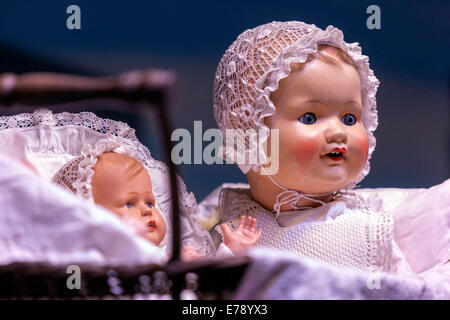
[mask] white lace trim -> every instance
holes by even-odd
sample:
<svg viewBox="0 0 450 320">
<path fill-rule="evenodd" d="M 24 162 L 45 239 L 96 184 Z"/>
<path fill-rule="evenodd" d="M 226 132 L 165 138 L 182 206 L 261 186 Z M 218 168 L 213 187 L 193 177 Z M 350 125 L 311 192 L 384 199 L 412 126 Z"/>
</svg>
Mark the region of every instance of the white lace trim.
<svg viewBox="0 0 450 320">
<path fill-rule="evenodd" d="M 302 63 L 306 61 L 309 55 L 318 51 L 318 45 L 330 45 L 341 49 L 348 54 L 358 68 L 361 81 L 363 109 L 362 120 L 368 135 L 369 150 L 366 164 L 358 177 L 344 188 L 350 189 L 355 187 L 370 172 L 370 159 L 377 143 L 373 134 L 378 125 L 378 120 L 375 97 L 379 82 L 369 66 L 369 58 L 361 53 L 361 49 L 357 43 L 344 43 L 342 31 L 332 26 L 328 26 L 325 30 L 299 21 L 281 22 L 274 22 L 244 31 L 226 51 L 219 64 L 216 73 L 214 87 L 214 114 L 220 130 L 225 137 L 226 129 L 253 129 L 257 131 L 260 129 L 266 132 L 257 139 L 250 139 L 241 141 L 246 144 L 245 159 L 258 159 L 258 164 L 238 164 L 240 169 L 245 173 L 252 169 L 257 171 L 262 164 L 267 161 L 263 146 L 269 135 L 269 129 L 264 123 L 264 119 L 275 113 L 275 107 L 270 98 L 271 93 L 277 90 L 279 81 L 289 75 L 291 71 L 291 63 Z M 231 159 L 233 155 L 229 152 L 239 152 L 235 144 L 231 151 L 229 145 L 224 150 L 224 156 Z"/>
</svg>

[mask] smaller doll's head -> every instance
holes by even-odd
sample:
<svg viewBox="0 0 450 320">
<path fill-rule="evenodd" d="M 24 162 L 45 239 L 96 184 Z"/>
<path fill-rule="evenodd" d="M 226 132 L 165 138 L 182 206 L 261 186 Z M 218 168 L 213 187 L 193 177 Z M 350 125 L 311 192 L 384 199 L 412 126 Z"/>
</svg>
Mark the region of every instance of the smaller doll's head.
<svg viewBox="0 0 450 320">
<path fill-rule="evenodd" d="M 123 219 L 138 219 L 145 223 L 146 228 L 144 236 L 156 245 L 160 244 L 164 238 L 166 231 L 166 225 L 164 219 L 155 205 L 155 197 L 152 190 L 152 184 L 150 176 L 142 165 L 135 159 L 126 155 L 112 152 L 108 152 L 100 155 L 95 166 L 93 167 L 94 173 L 91 183 L 93 199 L 96 204 L 100 205 L 113 212 Z"/>
<path fill-rule="evenodd" d="M 76 196 L 90 203 L 100 205 L 111 211 L 120 217 L 140 235 L 157 245 L 162 242 L 166 233 L 166 222 L 156 206 L 155 198 L 152 187 L 152 181 L 148 171 L 141 161 L 143 157 L 121 139 L 109 137 L 100 140 L 93 144 L 86 144 L 81 151 L 81 155 L 73 159 L 60 168 L 51 180 L 58 185 L 73 192 Z"/>
</svg>

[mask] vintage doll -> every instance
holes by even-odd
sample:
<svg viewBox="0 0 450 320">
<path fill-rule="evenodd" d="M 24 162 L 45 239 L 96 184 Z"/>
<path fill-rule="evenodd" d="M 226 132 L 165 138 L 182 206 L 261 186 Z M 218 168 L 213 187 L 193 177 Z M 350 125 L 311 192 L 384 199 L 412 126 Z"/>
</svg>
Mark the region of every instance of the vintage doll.
<svg viewBox="0 0 450 320">
<path fill-rule="evenodd" d="M 66 187 L 75 191 L 77 196 L 84 199 L 89 203 L 94 204 L 91 190 L 83 187 L 86 181 L 92 178 L 93 170 L 83 169 L 83 167 L 93 168 L 97 156 L 106 151 L 118 150 L 139 160 L 152 178 L 154 194 L 161 213 L 166 214 L 166 235 L 160 245 L 171 251 L 171 237 L 172 233 L 171 218 L 171 195 L 168 170 L 165 164 L 153 158 L 148 150 L 136 137 L 134 129 L 122 122 L 99 118 L 94 114 L 89 112 L 71 113 L 67 112 L 53 113 L 47 109 L 38 109 L 31 113 L 24 113 L 10 116 L 0 117 L 0 140 L 11 141 L 11 134 L 21 133 L 25 144 L 24 149 L 20 151 L 33 166 L 41 178 L 48 181 L 55 181 L 55 177 L 66 164 L 83 159 L 83 166 L 72 165 L 65 176 L 66 182 Z M 181 229 L 181 239 L 184 246 L 189 245 L 196 248 L 203 256 L 215 256 L 216 250 L 212 244 L 210 236 L 198 222 L 194 219 L 193 214 L 197 209 L 197 203 L 193 194 L 187 192 L 184 182 L 178 175 Z M 69 187 L 71 181 L 75 182 L 75 186 Z"/>
<path fill-rule="evenodd" d="M 164 218 L 157 206 L 152 186 L 152 179 L 141 163 L 137 160 L 139 156 L 131 150 L 121 147 L 119 143 L 112 138 L 99 140 L 95 145 L 85 147 L 84 155 L 72 160 L 58 171 L 53 180 L 58 184 L 63 186 L 78 194 L 111 211 L 124 220 L 137 233 L 158 246 L 162 244 L 166 234 L 166 223 Z M 257 241 L 261 232 L 256 230 L 256 219 L 243 217 L 237 231 L 231 231 L 224 225 L 225 237 L 224 245 L 219 250 L 219 255 L 235 253 L 254 245 Z M 187 242 L 182 248 L 181 255 L 184 260 L 192 260 L 201 259 L 205 256 Z"/>
<path fill-rule="evenodd" d="M 401 210 L 407 202 L 413 203 L 424 190 L 385 192 L 383 197 L 369 191 L 352 190 L 370 171 L 369 161 L 375 147 L 374 131 L 378 124 L 375 96 L 379 82 L 369 67 L 368 57 L 362 54 L 358 43 L 346 43 L 340 30 L 332 26 L 323 29 L 301 22 L 271 22 L 243 32 L 227 50 L 218 65 L 214 87 L 214 114 L 225 141 L 224 156 L 235 161 L 248 179 L 249 188 L 223 187 L 219 197 L 219 210 L 222 222 L 233 225 L 240 215 L 256 217 L 263 232 L 257 246 L 286 251 L 341 267 L 409 274 L 444 267 L 449 258 L 449 180 L 433 190 L 439 203 L 432 207 L 425 201 L 421 202 L 422 214 L 416 209 Z M 241 145 L 227 141 L 225 137 L 234 130 Z M 239 134 L 253 129 L 260 134 L 257 139 Z M 221 231 L 216 227 L 212 232 L 216 244 L 221 242 Z M 424 242 L 434 249 L 426 253 Z M 420 252 L 425 254 L 420 258 L 416 255 Z M 267 154 L 263 147 L 267 141 Z M 271 173 L 269 168 L 278 168 Z M 279 141 L 274 138 L 278 133 Z"/>
</svg>

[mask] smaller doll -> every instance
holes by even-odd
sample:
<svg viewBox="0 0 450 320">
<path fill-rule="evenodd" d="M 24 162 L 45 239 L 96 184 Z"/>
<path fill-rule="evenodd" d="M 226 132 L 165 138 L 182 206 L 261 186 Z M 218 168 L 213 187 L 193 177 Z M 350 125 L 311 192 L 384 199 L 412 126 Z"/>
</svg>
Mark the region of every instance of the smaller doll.
<svg viewBox="0 0 450 320">
<path fill-rule="evenodd" d="M 93 149 L 104 151 L 94 158 L 95 163 L 92 167 L 92 159 L 88 161 L 88 157 L 82 156 L 72 161 L 58 172 L 53 181 L 68 187 L 77 194 L 91 194 L 90 198 L 96 205 L 100 205 L 114 213 L 119 217 L 139 235 L 147 239 L 157 246 L 164 248 L 163 243 L 167 228 L 165 219 L 156 205 L 156 200 L 153 192 L 152 181 L 148 172 L 136 158 L 127 154 L 108 151 L 115 148 L 101 148 L 111 142 L 100 141 Z M 256 230 L 257 220 L 249 217 L 242 217 L 236 230 L 232 230 L 226 225 L 222 226 L 224 237 L 224 243 L 217 255 L 221 256 L 239 253 L 256 244 L 261 235 L 261 230 Z M 190 245 L 183 245 L 181 252 L 182 260 L 189 261 L 203 259 L 205 255 L 201 253 L 194 247 Z M 86 163 L 90 162 L 91 172 L 90 177 L 83 180 L 73 182 L 73 167 L 77 165 L 82 169 L 87 169 Z"/>
</svg>

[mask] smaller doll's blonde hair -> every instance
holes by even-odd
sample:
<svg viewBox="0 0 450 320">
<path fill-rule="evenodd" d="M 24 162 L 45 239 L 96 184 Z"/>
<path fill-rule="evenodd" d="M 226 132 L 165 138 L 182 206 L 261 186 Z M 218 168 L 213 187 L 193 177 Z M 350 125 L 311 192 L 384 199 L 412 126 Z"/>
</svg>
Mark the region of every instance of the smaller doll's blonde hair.
<svg viewBox="0 0 450 320">
<path fill-rule="evenodd" d="M 113 165 L 118 165 L 116 166 L 124 167 L 126 171 L 130 176 L 130 177 L 134 177 L 145 169 L 141 163 L 136 159 L 132 157 L 127 155 L 114 152 L 106 152 L 98 156 L 97 163 L 93 168 L 94 172 L 102 167 L 108 162 Z"/>
<path fill-rule="evenodd" d="M 133 176 L 139 173 L 142 169 L 146 169 L 140 158 L 138 153 L 124 144 L 119 143 L 117 139 L 109 137 L 98 141 L 94 144 L 88 144 L 84 146 L 81 155 L 68 162 L 56 172 L 52 179 L 52 182 L 74 193 L 76 196 L 84 199 L 91 203 L 94 203 L 91 184 L 94 173 L 94 166 L 103 164 L 98 164 L 99 159 L 110 161 L 114 163 L 127 166 Z"/>
</svg>

